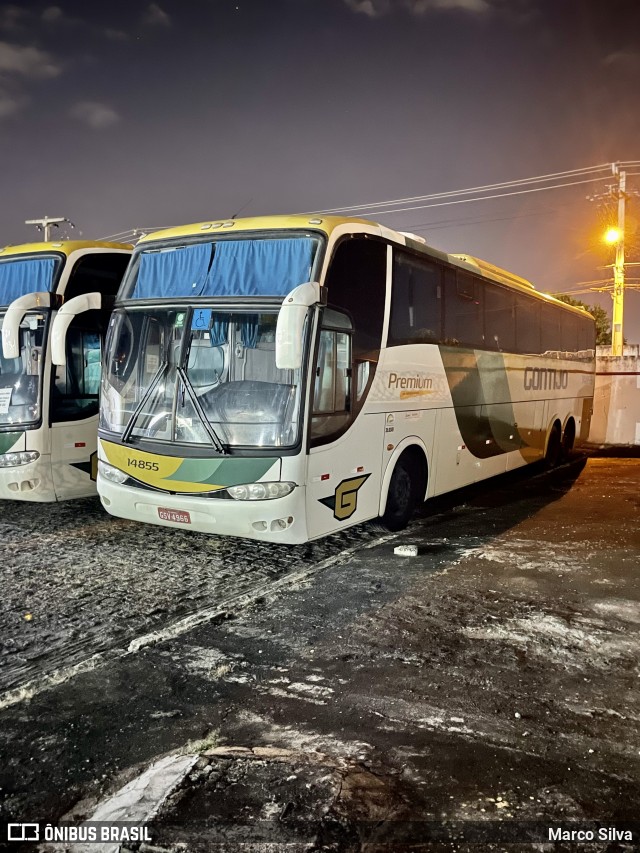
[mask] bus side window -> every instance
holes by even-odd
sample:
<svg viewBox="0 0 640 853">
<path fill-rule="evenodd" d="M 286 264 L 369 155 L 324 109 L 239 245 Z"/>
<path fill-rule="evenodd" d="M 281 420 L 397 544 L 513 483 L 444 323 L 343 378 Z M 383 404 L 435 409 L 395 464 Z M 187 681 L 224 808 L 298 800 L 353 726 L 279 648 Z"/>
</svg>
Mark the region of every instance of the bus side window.
<svg viewBox="0 0 640 853">
<path fill-rule="evenodd" d="M 485 344 L 483 308 L 484 295 L 480 281 L 470 274 L 459 270 L 445 275 L 445 344 L 484 348 Z"/>
<path fill-rule="evenodd" d="M 79 295 L 96 292 L 115 297 L 130 258 L 127 253 L 103 252 L 105 253 L 91 253 L 80 258 L 75 264 L 65 288 L 64 295 L 65 302 Z"/>
<path fill-rule="evenodd" d="M 572 353 L 577 352 L 579 348 L 578 341 L 578 337 L 579 317 L 567 311 L 563 314 L 562 321 L 562 347 L 563 351 Z"/>
<path fill-rule="evenodd" d="M 441 337 L 442 289 L 441 277 L 443 268 L 425 259 L 416 258 L 406 253 L 394 249 L 393 270 L 393 281 L 388 342 L 389 346 L 413 343 L 429 343 L 439 341 Z"/>
<path fill-rule="evenodd" d="M 561 312 L 555 305 L 542 305 L 541 342 L 541 350 L 543 353 L 550 352 L 558 352 L 562 351 L 561 319 Z"/>
<path fill-rule="evenodd" d="M 352 330 L 345 328 L 351 324 L 348 318 L 329 309 L 325 309 L 325 318 L 343 318 L 345 329 L 333 328 L 321 328 L 320 333 L 316 366 L 314 373 L 314 392 L 311 425 L 311 435 L 312 443 L 321 443 L 336 437 L 341 434 L 351 421 L 352 415 L 351 397 L 352 391 Z"/>
<path fill-rule="evenodd" d="M 578 318 L 579 329 L 578 327 L 579 337 L 578 345 L 580 351 L 595 351 L 596 342 L 595 335 L 595 329 L 594 322 L 589 318 L 585 317 L 583 318 Z"/>
<path fill-rule="evenodd" d="M 87 316 L 95 312 L 87 312 L 74 320 L 67 333 L 67 358 L 66 365 L 56 367 L 53 381 L 51 399 L 51 422 L 57 422 L 81 419 L 97 414 L 101 368 L 101 337 L 98 331 L 87 326 Z M 78 325 L 81 319 L 82 326 Z"/>
<path fill-rule="evenodd" d="M 381 347 L 385 307 L 388 245 L 380 240 L 358 235 L 341 239 L 332 256 L 325 283 L 330 305 L 347 312 L 353 321 L 351 345 L 353 349 L 355 393 L 353 397 L 353 417 L 364 404 L 375 375 Z"/>
<path fill-rule="evenodd" d="M 537 300 L 518 294 L 516 298 L 516 344 L 517 352 L 524 354 L 541 354 L 541 304 Z"/>
<path fill-rule="evenodd" d="M 514 295 L 505 288 L 493 283 L 485 283 L 484 289 L 485 303 L 485 334 L 487 347 L 504 352 L 511 352 L 515 351 Z"/>
<path fill-rule="evenodd" d="M 387 245 L 379 240 L 358 236 L 346 239 L 339 243 L 332 258 L 325 282 L 330 304 L 347 312 L 353 320 L 355 357 L 366 353 L 369 362 L 377 363 L 382 340 L 386 290 Z"/>
</svg>

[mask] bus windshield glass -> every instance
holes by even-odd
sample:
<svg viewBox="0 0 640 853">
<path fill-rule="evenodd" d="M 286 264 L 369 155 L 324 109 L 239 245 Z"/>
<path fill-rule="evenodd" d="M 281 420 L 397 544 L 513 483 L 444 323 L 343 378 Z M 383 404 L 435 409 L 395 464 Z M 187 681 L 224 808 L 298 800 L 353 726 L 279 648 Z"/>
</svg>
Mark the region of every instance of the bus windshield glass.
<svg viewBox="0 0 640 853">
<path fill-rule="evenodd" d="M 301 370 L 277 369 L 275 361 L 275 337 L 278 309 L 229 310 L 197 305 L 189 308 L 118 309 L 111 318 L 102 383 L 101 428 L 124 438 L 206 445 L 223 454 L 235 447 L 267 448 L 292 446 L 298 441 L 301 415 Z"/>
<path fill-rule="evenodd" d="M 41 405 L 41 387 L 43 356 L 43 345 L 48 316 L 41 312 L 27 312 L 20 326 L 20 352 L 17 358 L 8 359 L 4 357 L 0 347 L 0 430 L 31 425 L 39 421 Z M 4 312 L 0 312 L 0 327 L 4 319 Z"/>
</svg>

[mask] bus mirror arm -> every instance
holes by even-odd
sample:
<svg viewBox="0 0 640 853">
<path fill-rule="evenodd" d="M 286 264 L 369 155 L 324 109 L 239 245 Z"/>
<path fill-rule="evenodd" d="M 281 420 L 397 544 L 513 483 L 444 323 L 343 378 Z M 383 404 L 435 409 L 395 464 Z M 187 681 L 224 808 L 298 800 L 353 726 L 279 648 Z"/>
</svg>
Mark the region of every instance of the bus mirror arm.
<svg viewBox="0 0 640 853">
<path fill-rule="evenodd" d="M 76 316 L 90 310 L 100 310 L 103 296 L 98 292 L 79 295 L 64 303 L 57 313 L 52 326 L 51 341 L 52 363 L 57 366 L 64 366 L 66 362 L 66 337 L 68 328 Z"/>
<path fill-rule="evenodd" d="M 302 341 L 305 323 L 309 308 L 315 305 L 326 304 L 326 290 L 317 282 L 307 282 L 296 287 L 285 297 L 277 319 L 275 357 L 277 369 L 296 369 L 300 367 L 302 362 Z"/>
<path fill-rule="evenodd" d="M 2 325 L 2 353 L 5 359 L 14 359 L 19 357 L 20 353 L 19 333 L 20 325 L 25 315 L 29 310 L 52 307 L 54 298 L 50 292 L 35 292 L 19 297 L 9 304 Z"/>
</svg>

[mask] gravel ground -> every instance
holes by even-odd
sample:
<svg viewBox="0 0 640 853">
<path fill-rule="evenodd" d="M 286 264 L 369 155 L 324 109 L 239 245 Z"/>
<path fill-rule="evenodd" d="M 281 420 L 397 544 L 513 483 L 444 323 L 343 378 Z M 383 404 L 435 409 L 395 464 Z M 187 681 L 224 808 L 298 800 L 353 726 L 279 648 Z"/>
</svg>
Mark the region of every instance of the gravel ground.
<svg viewBox="0 0 640 853">
<path fill-rule="evenodd" d="M 212 537 L 126 521 L 107 516 L 96 498 L 48 505 L 33 505 L 22 502 L 0 502 L 0 563 L 3 593 L 0 605 L 0 707 L 30 685 L 42 683 L 43 678 L 70 669 L 112 649 L 126 649 L 134 639 L 174 623 L 179 618 L 209 608 L 224 607 L 224 601 L 268 585 L 288 574 L 339 556 L 343 551 L 375 541 L 380 536 L 364 525 L 314 543 L 298 546 L 281 546 L 231 538 Z"/>
<path fill-rule="evenodd" d="M 306 849 L 379 852 L 388 833 L 409 832 L 411 852 L 434 827 L 441 841 L 426 850 L 478 850 L 471 845 L 443 840 L 451 828 L 485 832 L 482 850 L 508 850 L 509 833 L 522 834 L 523 827 L 599 821 L 615 827 L 637 818 L 640 801 L 640 607 L 638 505 L 640 459 L 592 457 L 543 475 L 525 471 L 432 503 L 398 540 L 380 541 L 367 528 L 302 549 L 264 549 L 285 562 L 251 600 L 228 608 L 224 619 L 206 622 L 123 656 L 106 657 L 95 667 L 0 710 L 0 814 L 23 820 L 87 819 L 95 807 L 161 757 L 181 750 L 202 756 L 150 824 L 154 851 L 234 851 L 257 830 L 267 832 L 260 853 L 287 841 Z M 180 578 L 178 547 L 198 594 L 187 588 L 191 607 L 211 604 L 200 585 L 202 553 L 190 536 L 163 532 L 172 559 L 157 546 L 158 531 L 126 524 L 112 536 L 116 584 L 126 552 L 124 537 L 138 535 L 138 553 L 155 540 L 155 552 Z M 234 579 L 242 559 L 254 572 L 255 545 L 195 537 Z M 597 847 L 555 846 L 553 850 L 631 850 L 617 842 Z M 418 557 L 396 557 L 392 550 L 397 543 L 418 545 Z M 108 534 L 111 522 L 97 515 L 93 541 Z M 144 614 L 124 642 L 148 629 Z M 111 642 L 122 642 L 96 608 Z M 177 600 L 168 611 L 170 620 L 180 616 Z"/>
</svg>

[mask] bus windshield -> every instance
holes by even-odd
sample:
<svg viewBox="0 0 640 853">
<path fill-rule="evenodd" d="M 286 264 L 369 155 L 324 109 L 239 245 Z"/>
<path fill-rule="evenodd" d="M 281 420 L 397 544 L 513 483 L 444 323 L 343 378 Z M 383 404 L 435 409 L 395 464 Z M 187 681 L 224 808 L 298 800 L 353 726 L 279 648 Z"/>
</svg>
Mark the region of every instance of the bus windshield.
<svg viewBox="0 0 640 853">
<path fill-rule="evenodd" d="M 48 316 L 41 312 L 27 312 L 20 326 L 20 352 L 17 358 L 10 359 L 4 358 L 0 347 L 0 429 L 29 426 L 39 421 L 41 408 L 41 386 L 43 355 L 43 345 Z M 0 328 L 4 319 L 4 312 L 0 312 Z"/>
<path fill-rule="evenodd" d="M 112 317 L 107 343 L 102 385 L 101 428 L 124 438 L 206 445 L 223 454 L 236 447 L 267 448 L 291 446 L 298 442 L 301 414 L 301 370 L 277 369 L 275 361 L 275 334 L 278 309 L 229 310 L 195 305 L 189 308 L 118 309 Z"/>
</svg>

